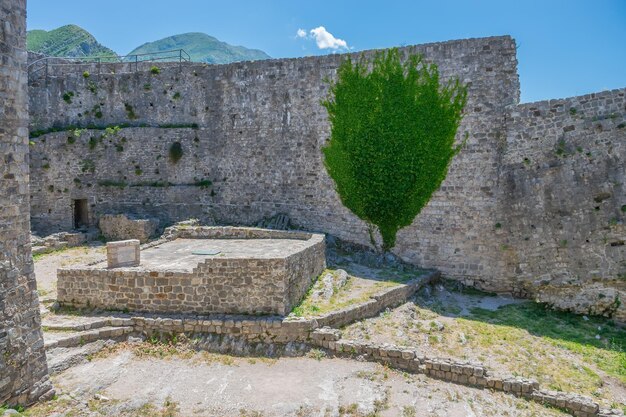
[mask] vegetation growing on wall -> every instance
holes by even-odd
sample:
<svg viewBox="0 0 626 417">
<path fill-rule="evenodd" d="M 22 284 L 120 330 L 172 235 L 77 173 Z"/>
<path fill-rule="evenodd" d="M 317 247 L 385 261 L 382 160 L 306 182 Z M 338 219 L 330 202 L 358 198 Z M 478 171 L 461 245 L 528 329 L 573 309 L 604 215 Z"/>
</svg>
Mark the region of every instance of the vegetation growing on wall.
<svg viewBox="0 0 626 417">
<path fill-rule="evenodd" d="M 378 228 L 383 239 L 383 250 L 394 247 L 397 231 L 410 224 L 445 178 L 450 161 L 460 148 L 454 146 L 455 135 L 462 117 L 461 112 L 466 102 L 467 90 L 457 79 L 441 85 L 437 65 L 424 63 L 420 55 L 409 56 L 403 63 L 397 48 L 377 55 L 372 64 L 364 59 L 353 63 L 349 56 L 338 69 L 338 79 L 331 87 L 329 98 L 322 103 L 328 111 L 332 129 L 330 140 L 323 150 L 326 166 L 344 205 L 370 225 Z"/>
<path fill-rule="evenodd" d="M 138 117 L 134 111 L 133 106 L 127 103 L 124 103 L 125 110 L 127 114 L 128 119 L 131 120 L 136 120 Z"/>
<path fill-rule="evenodd" d="M 66 93 L 65 91 L 62 97 L 64 101 L 68 104 L 71 104 L 72 102 L 72 98 L 74 97 L 74 93 L 71 91 L 67 91 Z"/>
<path fill-rule="evenodd" d="M 179 142 L 174 142 L 170 147 L 169 151 L 169 155 L 170 159 L 173 163 L 177 163 L 182 157 L 183 155 L 183 151 L 182 144 Z"/>
<path fill-rule="evenodd" d="M 145 123 L 137 123 L 133 124 L 125 123 L 113 125 L 103 125 L 87 124 L 82 127 L 74 125 L 70 125 L 62 127 L 55 127 L 44 129 L 30 131 L 29 136 L 32 139 L 51 133 L 60 132 L 82 130 L 105 130 L 106 135 L 116 134 L 123 128 L 144 127 L 151 127 L 164 129 L 179 128 L 184 128 L 199 129 L 198 123 L 178 124 L 162 124 L 154 126 L 150 126 Z"/>
</svg>

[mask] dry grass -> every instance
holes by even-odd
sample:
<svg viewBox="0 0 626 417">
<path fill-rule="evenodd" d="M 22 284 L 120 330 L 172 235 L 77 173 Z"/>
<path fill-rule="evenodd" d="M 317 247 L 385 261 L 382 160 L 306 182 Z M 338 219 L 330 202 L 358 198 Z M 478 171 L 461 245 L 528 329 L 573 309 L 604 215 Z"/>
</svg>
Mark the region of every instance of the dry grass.
<svg viewBox="0 0 626 417">
<path fill-rule="evenodd" d="M 119 407 L 120 402 L 115 400 L 103 400 L 95 397 L 86 401 L 66 395 L 46 402 L 37 404 L 34 406 L 17 414 L 16 417 L 48 417 L 53 415 L 57 415 L 65 417 L 94 416 L 142 417 L 183 417 L 180 413 L 178 403 L 171 401 L 168 397 L 162 405 L 156 405 L 151 403 L 147 403 L 137 408 L 131 410 L 123 409 Z"/>
<path fill-rule="evenodd" d="M 76 264 L 82 262 L 85 257 L 92 257 L 95 255 L 104 255 L 106 251 L 106 246 L 91 246 L 83 245 L 81 246 L 67 247 L 58 249 L 43 253 L 33 255 L 34 262 L 38 262 L 50 258 L 62 256 L 63 260 L 59 263 L 61 267 Z"/>
<path fill-rule="evenodd" d="M 613 324 L 610 320 L 551 311 L 541 305 L 530 302 L 506 305 L 494 311 L 473 307 L 465 317 L 457 317 L 461 306 L 450 304 L 445 306 L 431 302 L 426 306 L 419 298 L 416 304 L 410 303 L 372 319 L 353 324 L 344 330 L 344 337 L 351 339 L 363 339 L 381 343 L 386 342 L 400 345 L 418 347 L 427 355 L 478 361 L 497 371 L 537 379 L 542 386 L 555 390 L 575 392 L 593 397 L 606 406 L 625 406 L 618 404 L 615 393 L 626 393 L 626 332 Z M 610 378 L 612 387 L 606 386 Z"/>
<path fill-rule="evenodd" d="M 149 359 L 153 358 L 162 359 L 189 359 L 200 364 L 211 364 L 215 363 L 230 366 L 236 366 L 241 358 L 228 355 L 196 350 L 193 344 L 183 334 L 166 339 L 152 338 L 142 342 L 124 342 L 105 347 L 96 354 L 88 359 L 93 360 L 102 359 L 123 351 L 131 351 L 135 357 L 142 359 Z M 255 358 L 255 360 L 263 361 L 264 359 Z M 266 362 L 271 363 L 271 359 Z"/>
</svg>

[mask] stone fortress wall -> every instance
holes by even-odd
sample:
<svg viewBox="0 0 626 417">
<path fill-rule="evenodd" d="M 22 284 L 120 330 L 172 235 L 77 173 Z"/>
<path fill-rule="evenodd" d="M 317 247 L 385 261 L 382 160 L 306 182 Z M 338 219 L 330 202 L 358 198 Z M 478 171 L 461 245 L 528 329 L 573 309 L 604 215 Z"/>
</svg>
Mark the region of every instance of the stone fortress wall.
<svg viewBox="0 0 626 417">
<path fill-rule="evenodd" d="M 163 68 L 158 72 L 89 71 L 87 78 L 82 66 L 67 66 L 46 80 L 33 79 L 30 86 L 31 128 L 32 212 L 34 230 L 45 232 L 70 229 L 79 215 L 85 223 L 96 226 L 99 215 L 122 213 L 161 219 L 163 225 L 193 217 L 208 223 L 249 225 L 282 212 L 301 229 L 328 233 L 350 242 L 371 245 L 367 226 L 343 206 L 324 168 L 320 150 L 331 131 L 325 110 L 319 103 L 329 94 L 326 79 L 334 79 L 342 54 L 219 65 L 186 64 Z M 468 104 L 456 139 L 467 142 L 452 164 L 447 179 L 412 225 L 400 231 L 394 252 L 407 261 L 440 270 L 444 275 L 484 289 L 537 297 L 578 311 L 614 314 L 626 320 L 620 298 L 625 300 L 624 173 L 626 98 L 624 89 L 561 100 L 519 105 L 519 84 L 514 40 L 505 36 L 444 42 L 401 48 L 402 53 L 418 52 L 438 65 L 444 81 L 458 76 L 469 88 Z M 82 201 L 89 215 L 76 213 L 72 205 Z M 182 148 L 181 160 L 172 157 L 172 145 Z M 91 125 L 101 129 L 72 130 Z M 570 292 L 570 298 L 549 296 Z M 593 297 L 577 297 L 592 290 Z"/>
<path fill-rule="evenodd" d="M 43 396 L 53 396 L 53 391 L 49 380 L 40 321 L 38 301 L 30 247 L 29 194 L 27 84 L 25 38 L 25 0 L 17 0 L 0 4 L 0 118 L 0 154 L 2 159 L 0 165 L 0 404 L 28 404 Z"/>
<path fill-rule="evenodd" d="M 562 308 L 609 316 L 612 311 L 617 319 L 626 323 L 626 310 L 623 306 L 626 296 L 626 88 L 559 100 L 551 100 L 517 106 L 510 115 L 500 178 L 499 208 L 501 228 L 495 232 L 503 238 L 501 253 L 509 272 L 530 293 L 538 293 L 538 299 Z"/>
</svg>

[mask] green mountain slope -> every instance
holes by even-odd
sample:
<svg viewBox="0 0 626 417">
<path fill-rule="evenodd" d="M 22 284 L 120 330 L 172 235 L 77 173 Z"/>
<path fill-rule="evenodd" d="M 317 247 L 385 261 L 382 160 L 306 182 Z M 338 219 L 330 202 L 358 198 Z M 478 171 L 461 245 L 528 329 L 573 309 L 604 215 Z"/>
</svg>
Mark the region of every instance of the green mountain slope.
<svg viewBox="0 0 626 417">
<path fill-rule="evenodd" d="M 66 57 L 99 56 L 104 56 L 117 55 L 114 51 L 100 44 L 90 33 L 76 25 L 66 25 L 50 31 L 40 30 L 31 30 L 27 32 L 27 49 L 31 51 L 40 53 L 51 56 Z"/>
<path fill-rule="evenodd" d="M 204 62 L 214 64 L 221 64 L 240 61 L 269 59 L 271 57 L 261 50 L 250 49 L 240 46 L 236 46 L 230 45 L 204 33 L 187 33 L 168 37 L 160 40 L 143 44 L 129 53 L 128 55 L 150 53 L 154 53 L 168 50 L 183 49 L 191 56 L 191 60 L 195 62 Z"/>
</svg>

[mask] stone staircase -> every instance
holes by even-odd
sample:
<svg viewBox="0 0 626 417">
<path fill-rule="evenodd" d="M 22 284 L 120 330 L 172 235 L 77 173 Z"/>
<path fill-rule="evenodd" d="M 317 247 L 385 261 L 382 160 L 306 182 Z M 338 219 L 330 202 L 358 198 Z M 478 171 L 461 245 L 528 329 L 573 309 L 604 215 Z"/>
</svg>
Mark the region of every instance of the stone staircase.
<svg viewBox="0 0 626 417">
<path fill-rule="evenodd" d="M 95 354 L 105 347 L 125 339 L 133 331 L 133 327 L 128 325 L 131 319 L 106 317 L 46 315 L 41 323 L 44 334 L 44 345 L 46 352 L 49 371 L 52 374 L 57 374 L 71 367 L 87 361 Z"/>
<path fill-rule="evenodd" d="M 130 324 L 131 320 L 123 318 L 79 316 L 52 316 L 43 318 L 42 325 L 44 332 L 44 346 L 47 351 L 59 347 L 67 348 L 81 346 L 99 340 L 118 340 L 132 332 L 133 328 Z"/>
</svg>

